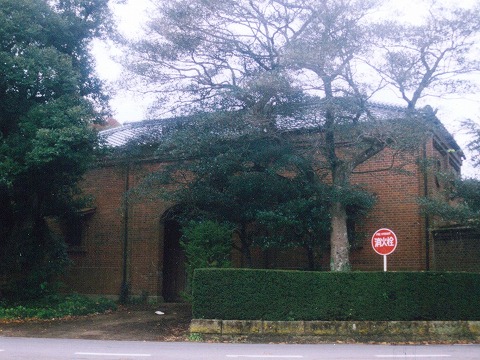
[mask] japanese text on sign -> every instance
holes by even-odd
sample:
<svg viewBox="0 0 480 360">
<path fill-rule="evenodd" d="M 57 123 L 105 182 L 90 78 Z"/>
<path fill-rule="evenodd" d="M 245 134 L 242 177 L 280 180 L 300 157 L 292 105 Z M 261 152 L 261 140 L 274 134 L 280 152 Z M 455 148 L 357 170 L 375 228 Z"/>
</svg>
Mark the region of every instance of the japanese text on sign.
<svg viewBox="0 0 480 360">
<path fill-rule="evenodd" d="M 389 229 L 382 228 L 376 231 L 372 237 L 371 243 L 374 251 L 381 255 L 388 255 L 392 253 L 396 249 L 397 243 L 397 238 L 394 232 Z"/>
</svg>

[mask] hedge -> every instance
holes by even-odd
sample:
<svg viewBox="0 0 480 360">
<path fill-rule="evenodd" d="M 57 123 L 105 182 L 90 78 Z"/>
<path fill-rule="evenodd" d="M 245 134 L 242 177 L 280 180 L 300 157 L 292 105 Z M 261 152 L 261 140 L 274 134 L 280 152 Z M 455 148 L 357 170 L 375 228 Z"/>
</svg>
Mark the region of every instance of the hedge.
<svg viewBox="0 0 480 360">
<path fill-rule="evenodd" d="M 442 272 L 350 272 L 346 273 L 235 269 L 197 269 L 194 274 L 192 311 L 195 319 L 250 320 L 271 320 L 275 321 L 296 320 L 369 320 L 373 321 L 450 320 L 480 320 L 480 274 L 474 273 Z"/>
</svg>

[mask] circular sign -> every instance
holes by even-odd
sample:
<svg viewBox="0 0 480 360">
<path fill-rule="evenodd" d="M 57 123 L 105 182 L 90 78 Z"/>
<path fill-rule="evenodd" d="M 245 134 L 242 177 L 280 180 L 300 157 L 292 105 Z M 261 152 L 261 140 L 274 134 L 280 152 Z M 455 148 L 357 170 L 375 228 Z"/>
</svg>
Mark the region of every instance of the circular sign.
<svg viewBox="0 0 480 360">
<path fill-rule="evenodd" d="M 388 255 L 392 253 L 396 249 L 397 245 L 397 238 L 395 234 L 392 230 L 385 228 L 381 228 L 374 233 L 372 237 L 371 242 L 374 251 L 380 255 Z"/>
</svg>

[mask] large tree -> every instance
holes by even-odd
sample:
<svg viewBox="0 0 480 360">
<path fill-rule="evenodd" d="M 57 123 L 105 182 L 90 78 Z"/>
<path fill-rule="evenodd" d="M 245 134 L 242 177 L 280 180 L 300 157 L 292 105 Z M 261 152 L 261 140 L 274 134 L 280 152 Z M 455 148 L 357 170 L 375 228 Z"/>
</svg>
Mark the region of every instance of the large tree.
<svg viewBox="0 0 480 360">
<path fill-rule="evenodd" d="M 419 100 L 437 85 L 446 85 L 446 92 L 457 92 L 459 83 L 451 80 L 477 69 L 477 62 L 468 57 L 468 49 L 478 32 L 477 10 L 437 9 L 433 1 L 426 21 L 417 26 L 388 23 L 379 25 L 377 19 L 383 2 L 372 0 L 226 0 L 153 1 L 152 17 L 143 39 L 128 43 L 129 57 L 124 63 L 132 77 L 125 77 L 133 85 L 132 78 L 140 82 L 144 91 L 160 95 L 156 107 L 170 113 L 177 111 L 191 112 L 200 109 L 209 111 L 245 109 L 250 117 L 250 121 L 267 132 L 279 132 L 279 107 L 288 106 L 296 119 L 286 127 L 315 126 L 321 135 L 315 143 L 320 168 L 327 169 L 334 187 L 339 190 L 350 187 L 351 176 L 360 165 L 387 147 L 403 152 L 416 150 L 413 145 L 423 139 L 409 139 L 405 134 L 426 135 L 423 118 L 432 115 L 415 112 Z M 331 269 L 339 271 L 349 269 L 349 247 L 346 222 L 347 218 L 345 202 L 340 200 L 331 204 Z M 367 104 L 370 97 L 387 86 L 406 101 L 405 112 L 383 116 Z M 421 128 L 413 131 L 415 124 Z"/>
<path fill-rule="evenodd" d="M 134 194 L 151 197 L 159 195 L 175 204 L 177 209 L 174 213 L 179 221 L 185 223 L 208 220 L 229 224 L 236 235 L 237 243 L 232 243 L 232 238 L 227 239 L 229 245 L 241 252 L 247 266 L 254 266 L 251 250 L 252 246 L 267 248 L 304 247 L 310 257 L 324 241 L 325 235 L 311 230 L 328 228 L 329 218 L 327 209 L 330 198 L 329 186 L 321 182 L 308 160 L 298 156 L 292 144 L 284 139 L 253 129 L 242 120 L 243 115 L 238 113 L 236 122 L 232 124 L 232 114 L 198 116 L 193 120 L 180 122 L 180 126 L 164 133 L 158 155 L 176 160 L 152 174 L 135 190 Z M 307 212 L 318 224 L 298 223 Z M 287 235 L 284 230 L 290 220 L 296 221 L 295 230 Z"/>
<path fill-rule="evenodd" d="M 237 242 L 232 243 L 232 236 L 228 240 L 228 245 L 241 252 L 246 266 L 258 266 L 251 254 L 252 246 L 268 249 L 304 248 L 309 270 L 318 269 L 317 255 L 328 247 L 328 236 L 330 225 L 329 209 L 331 202 L 340 197 L 348 212 L 349 219 L 353 220 L 365 214 L 374 202 L 374 197 L 358 187 L 341 188 L 341 194 L 322 178 L 316 168 L 317 162 L 308 154 L 299 154 L 296 143 L 288 136 L 268 133 L 251 126 L 245 112 L 240 111 L 236 113 L 229 112 L 198 115 L 169 122 L 162 129 L 161 144 L 156 150 L 156 155 L 169 162 L 145 178 L 132 192 L 130 200 L 138 202 L 159 197 L 175 205 L 169 214 L 181 223 L 191 224 L 192 220 L 202 222 L 206 220 L 229 225 L 236 235 Z M 158 134 L 149 132 L 127 143 L 124 155 L 131 156 L 133 150 L 143 145 L 144 152 L 158 142 Z M 203 246 L 210 246 L 207 240 Z"/>
<path fill-rule="evenodd" d="M 378 60 L 363 60 L 373 67 L 384 83 L 395 89 L 399 97 L 406 103 L 409 110 L 415 109 L 423 98 L 430 96 L 439 97 L 450 94 L 461 95 L 467 93 L 474 93 L 478 88 L 478 83 L 471 74 L 480 70 L 480 61 L 477 56 L 479 48 L 478 37 L 480 30 L 479 3 L 473 8 L 445 7 L 433 0 L 422 22 L 418 24 L 403 24 L 396 22 L 390 21 L 372 28 L 378 35 L 380 41 L 376 45 L 376 51 L 382 55 Z"/>
<path fill-rule="evenodd" d="M 36 279 L 37 283 L 48 281 L 53 272 L 58 271 L 65 260 L 62 256 L 61 245 L 49 235 L 46 218 L 75 212 L 75 185 L 87 167 L 96 143 L 96 136 L 90 125 L 101 117 L 100 111 L 106 108 L 106 97 L 102 94 L 101 83 L 94 75 L 92 57 L 89 51 L 90 40 L 97 36 L 105 35 L 109 25 L 107 0 L 60 0 L 56 1 L 36 0 L 0 0 L 0 231 L 0 273 L 5 274 L 22 274 Z M 33 293 L 39 288 L 29 288 Z"/>
</svg>

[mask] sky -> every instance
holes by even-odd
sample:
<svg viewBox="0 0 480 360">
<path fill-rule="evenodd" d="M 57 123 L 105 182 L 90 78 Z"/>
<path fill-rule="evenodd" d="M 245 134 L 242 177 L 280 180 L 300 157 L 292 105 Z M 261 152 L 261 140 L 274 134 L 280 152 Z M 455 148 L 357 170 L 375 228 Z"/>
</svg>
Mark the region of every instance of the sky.
<svg viewBox="0 0 480 360">
<path fill-rule="evenodd" d="M 93 49 L 97 63 L 97 71 L 100 77 L 108 83 L 111 88 L 116 90 L 112 92 L 111 106 L 114 118 L 121 123 L 140 121 L 147 118 L 146 111 L 151 100 L 142 95 L 120 89 L 115 83 L 121 76 L 121 67 L 114 59 L 120 55 L 117 49 L 102 42 L 94 42 Z M 465 148 L 469 138 L 462 132 L 460 124 L 463 119 L 472 119 L 480 124 L 480 97 L 477 93 L 466 96 L 451 96 L 447 98 L 431 98 L 427 101 L 434 109 L 438 110 L 437 115 L 444 125 L 453 135 L 461 147 Z M 125 4 L 112 6 L 120 31 L 126 35 L 133 37 L 140 36 L 142 27 L 147 18 L 148 0 L 127 0 Z M 384 0 L 387 5 L 388 16 L 402 17 L 414 23 L 418 18 L 418 14 L 425 9 L 425 3 L 420 0 Z M 467 153 L 467 158 L 462 169 L 463 176 L 480 178 L 480 171 L 473 168 Z M 393 96 L 378 100 L 389 103 L 405 105 Z M 477 0 L 461 0 L 462 6 L 469 6 L 479 1 Z M 439 0 L 443 5 L 456 4 L 455 0 Z M 480 85 L 480 74 L 478 74 L 479 81 Z"/>
</svg>

